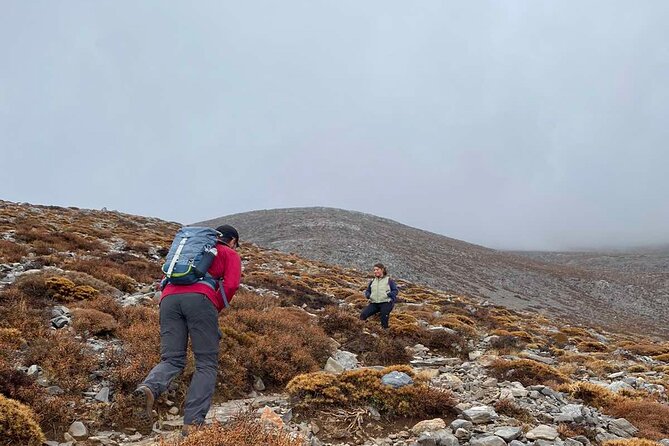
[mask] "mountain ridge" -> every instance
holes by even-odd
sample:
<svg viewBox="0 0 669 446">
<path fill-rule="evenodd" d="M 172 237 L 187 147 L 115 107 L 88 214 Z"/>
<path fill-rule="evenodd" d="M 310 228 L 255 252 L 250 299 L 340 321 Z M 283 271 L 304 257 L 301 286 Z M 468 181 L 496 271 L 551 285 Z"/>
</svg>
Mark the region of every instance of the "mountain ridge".
<svg viewBox="0 0 669 446">
<path fill-rule="evenodd" d="M 662 316 L 669 316 L 665 303 L 669 293 L 669 274 L 662 271 L 629 271 L 625 274 L 613 271 L 590 268 L 577 262 L 559 262 L 536 255 L 523 255 L 516 252 L 500 251 L 416 228 L 371 214 L 328 207 L 304 207 L 251 211 L 203 221 L 197 224 L 215 226 L 224 222 L 238 226 L 242 238 L 264 247 L 285 252 L 293 252 L 304 257 L 364 271 L 379 261 L 387 265 L 392 275 L 432 287 L 482 297 L 509 308 L 552 311 L 582 322 L 593 322 L 611 328 L 623 329 L 629 323 L 642 324 L 654 332 L 665 334 L 669 332 L 661 323 Z"/>
</svg>

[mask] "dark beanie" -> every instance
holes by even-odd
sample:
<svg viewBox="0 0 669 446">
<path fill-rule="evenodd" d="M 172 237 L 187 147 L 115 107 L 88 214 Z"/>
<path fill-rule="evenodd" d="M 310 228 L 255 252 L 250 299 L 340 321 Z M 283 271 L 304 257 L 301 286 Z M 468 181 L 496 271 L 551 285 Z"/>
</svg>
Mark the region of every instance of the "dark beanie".
<svg viewBox="0 0 669 446">
<path fill-rule="evenodd" d="M 229 225 L 221 225 L 215 229 L 221 234 L 221 238 L 225 240 L 230 240 L 234 238 L 236 239 L 236 247 L 239 247 L 239 235 L 237 230 L 233 226 Z"/>
</svg>

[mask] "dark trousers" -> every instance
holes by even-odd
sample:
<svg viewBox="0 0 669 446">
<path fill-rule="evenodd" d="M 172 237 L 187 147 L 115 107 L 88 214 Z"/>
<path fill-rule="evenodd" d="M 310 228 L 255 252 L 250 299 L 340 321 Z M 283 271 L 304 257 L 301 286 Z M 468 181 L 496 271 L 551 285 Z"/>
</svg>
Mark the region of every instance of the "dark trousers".
<svg viewBox="0 0 669 446">
<path fill-rule="evenodd" d="M 195 371 L 188 390 L 184 406 L 184 424 L 202 424 L 210 407 L 215 388 L 218 366 L 219 344 L 221 334 L 218 324 L 218 312 L 211 301 L 204 294 L 194 293 L 167 295 L 160 303 L 161 362 L 152 369 L 142 384 L 150 388 L 156 397 L 167 390 L 171 381 L 182 371 L 186 364 L 186 353 L 189 335 L 195 359 Z"/>
<path fill-rule="evenodd" d="M 365 320 L 376 313 L 380 313 L 381 324 L 383 328 L 388 328 L 389 317 L 394 305 L 394 302 L 386 302 L 384 303 L 370 303 L 367 307 L 363 309 L 360 315 L 360 320 Z"/>
</svg>

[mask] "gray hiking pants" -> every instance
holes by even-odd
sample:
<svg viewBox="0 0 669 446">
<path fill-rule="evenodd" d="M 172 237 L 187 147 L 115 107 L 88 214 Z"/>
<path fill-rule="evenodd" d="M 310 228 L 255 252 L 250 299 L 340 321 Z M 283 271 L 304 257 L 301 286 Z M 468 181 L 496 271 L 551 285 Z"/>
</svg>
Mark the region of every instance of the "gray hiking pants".
<svg viewBox="0 0 669 446">
<path fill-rule="evenodd" d="M 156 397 L 166 391 L 172 379 L 182 371 L 186 363 L 186 353 L 189 334 L 191 341 L 191 345 L 195 358 L 195 370 L 186 397 L 184 408 L 184 424 L 202 424 L 210 407 L 215 388 L 218 366 L 219 344 L 221 333 L 218 326 L 218 313 L 212 302 L 204 294 L 194 293 L 167 295 L 160 303 L 161 362 L 152 369 L 142 384 L 150 388 Z"/>
</svg>

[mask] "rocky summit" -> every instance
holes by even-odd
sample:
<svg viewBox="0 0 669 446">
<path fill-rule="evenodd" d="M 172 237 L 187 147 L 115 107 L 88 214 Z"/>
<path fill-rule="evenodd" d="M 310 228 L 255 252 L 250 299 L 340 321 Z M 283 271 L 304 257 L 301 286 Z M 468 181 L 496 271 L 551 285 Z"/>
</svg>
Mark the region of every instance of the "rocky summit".
<svg viewBox="0 0 669 446">
<path fill-rule="evenodd" d="M 423 285 L 397 274 L 400 296 L 390 318 L 390 329 L 383 330 L 377 317 L 363 322 L 357 317 L 366 303 L 362 293 L 369 280 L 367 273 L 243 242 L 243 287 L 218 318 L 222 336 L 216 395 L 205 425 L 182 439 L 184 395 L 194 368 L 191 362 L 155 405 L 155 422 L 148 432 L 135 423 L 131 392 L 159 358 L 159 331 L 155 284 L 160 275 L 160 264 L 179 224 L 113 212 L 0 202 L 0 444 L 43 445 L 172 445 L 245 446 L 386 445 L 510 446 L 669 445 L 669 341 L 661 336 L 649 336 L 641 326 L 634 331 L 620 331 L 582 323 L 557 312 L 503 307 L 485 295 Z"/>
</svg>

